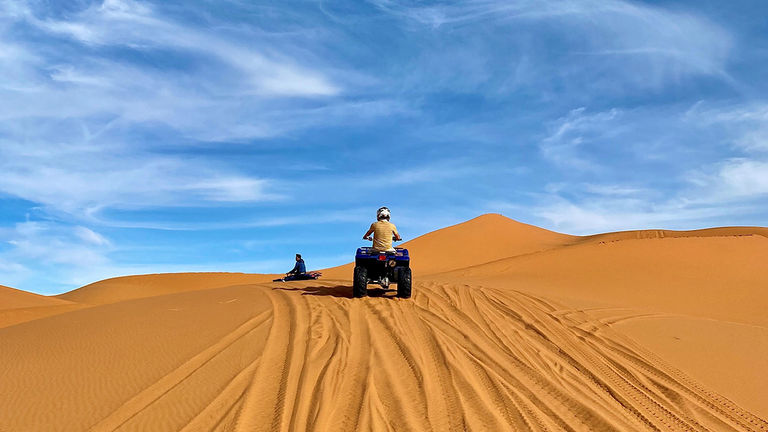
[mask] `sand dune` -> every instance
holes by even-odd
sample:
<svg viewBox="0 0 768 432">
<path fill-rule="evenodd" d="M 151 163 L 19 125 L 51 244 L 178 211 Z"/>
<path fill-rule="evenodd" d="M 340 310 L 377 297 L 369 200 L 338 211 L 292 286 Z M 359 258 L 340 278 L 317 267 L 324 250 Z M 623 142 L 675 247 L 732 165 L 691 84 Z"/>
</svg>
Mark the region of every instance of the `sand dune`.
<svg viewBox="0 0 768 432">
<path fill-rule="evenodd" d="M 498 214 L 486 214 L 463 223 L 438 230 L 395 246 L 407 248 L 414 258 L 412 264 L 413 271 L 421 275 L 433 274 L 485 263 L 502 258 L 516 256 L 551 249 L 578 241 L 578 237 L 558 233 L 515 221 Z M 349 264 L 322 271 L 327 278 L 349 278 L 352 272 L 353 265 Z M 421 256 L 429 257 L 429 259 L 417 259 Z"/>
<path fill-rule="evenodd" d="M 61 299 L 36 294 L 0 285 L 0 311 L 12 309 L 39 307 L 54 306 L 71 304 L 71 302 Z"/>
<path fill-rule="evenodd" d="M 104 304 L 133 299 L 167 294 L 179 292 L 213 288 L 241 284 L 267 282 L 274 279 L 276 275 L 263 275 L 236 273 L 171 273 L 167 274 L 138 275 L 113 278 L 93 283 L 72 291 L 57 296 L 57 298 L 73 302 L 88 304 Z"/>
<path fill-rule="evenodd" d="M 81 308 L 82 305 L 61 299 L 39 295 L 0 285 L 0 328 L 56 314 Z"/>
<path fill-rule="evenodd" d="M 52 299 L 87 303 L 87 307 L 0 328 L 0 431 L 144 430 L 223 431 L 311 430 L 478 431 L 522 430 L 545 431 L 768 431 L 768 398 L 756 385 L 765 381 L 765 318 L 757 312 L 766 306 L 768 276 L 760 264 L 768 255 L 768 240 L 761 229 L 724 229 L 697 234 L 656 231 L 617 233 L 588 237 L 565 236 L 489 215 L 410 241 L 416 271 L 413 299 L 393 299 L 390 293 L 363 299 L 350 299 L 349 274 L 337 268 L 339 279 L 271 284 L 269 275 L 213 274 L 148 275 L 101 281 Z M 444 251 L 456 238 L 478 253 L 446 261 Z M 731 381 L 758 384 L 734 389 Z"/>
<path fill-rule="evenodd" d="M 558 233 L 518 222 L 497 214 L 487 214 L 461 224 L 441 229 L 419 237 L 403 244 L 416 257 L 428 255 L 429 259 L 420 260 L 414 259 L 413 266 L 414 272 L 421 274 L 430 274 L 488 262 L 504 257 L 517 256 L 550 249 L 565 245 L 575 241 L 576 237 Z"/>
<path fill-rule="evenodd" d="M 504 259 L 435 276 L 439 279 L 465 279 L 484 284 L 507 286 L 568 300 L 571 304 L 625 306 L 639 308 L 647 307 L 663 312 L 689 314 L 704 317 L 768 326 L 766 284 L 768 277 L 766 262 L 768 255 L 768 238 L 761 235 L 746 236 L 657 238 L 585 243 L 529 255 Z"/>
</svg>

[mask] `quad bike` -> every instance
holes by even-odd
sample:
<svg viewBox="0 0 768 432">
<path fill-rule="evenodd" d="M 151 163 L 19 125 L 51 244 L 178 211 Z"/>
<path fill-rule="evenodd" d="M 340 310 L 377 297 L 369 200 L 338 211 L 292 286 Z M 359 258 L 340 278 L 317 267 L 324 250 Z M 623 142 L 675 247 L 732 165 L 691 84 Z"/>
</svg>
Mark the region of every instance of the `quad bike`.
<svg viewBox="0 0 768 432">
<path fill-rule="evenodd" d="M 401 298 L 409 298 L 411 294 L 412 277 L 409 254 L 407 249 L 397 247 L 394 252 L 381 252 L 369 247 L 362 247 L 357 249 L 355 260 L 353 287 L 353 297 L 359 298 L 367 295 L 367 284 L 372 283 L 380 285 L 384 290 L 388 289 L 391 283 L 397 283 L 397 296 Z"/>
</svg>

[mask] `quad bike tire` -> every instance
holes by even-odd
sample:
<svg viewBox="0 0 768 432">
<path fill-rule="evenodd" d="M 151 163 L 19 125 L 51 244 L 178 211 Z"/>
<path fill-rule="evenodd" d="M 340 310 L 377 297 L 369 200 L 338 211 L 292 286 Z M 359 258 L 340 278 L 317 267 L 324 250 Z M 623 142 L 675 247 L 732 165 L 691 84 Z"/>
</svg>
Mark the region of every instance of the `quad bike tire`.
<svg viewBox="0 0 768 432">
<path fill-rule="evenodd" d="M 368 281 L 367 274 L 367 269 L 364 267 L 357 266 L 354 268 L 353 289 L 353 297 L 358 298 L 365 297 L 367 294 L 367 285 Z"/>
<path fill-rule="evenodd" d="M 410 268 L 405 268 L 400 270 L 397 283 L 397 297 L 402 298 L 410 298 L 412 289 L 412 273 Z"/>
</svg>

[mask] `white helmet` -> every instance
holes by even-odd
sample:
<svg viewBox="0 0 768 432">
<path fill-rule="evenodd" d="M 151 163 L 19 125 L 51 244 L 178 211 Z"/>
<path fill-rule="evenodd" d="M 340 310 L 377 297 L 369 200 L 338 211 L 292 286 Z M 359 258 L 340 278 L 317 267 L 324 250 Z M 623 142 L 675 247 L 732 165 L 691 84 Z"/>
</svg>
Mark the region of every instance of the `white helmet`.
<svg viewBox="0 0 768 432">
<path fill-rule="evenodd" d="M 381 220 L 384 219 L 389 220 L 390 218 L 390 210 L 386 207 L 382 207 L 378 209 L 377 214 L 377 220 Z"/>
</svg>

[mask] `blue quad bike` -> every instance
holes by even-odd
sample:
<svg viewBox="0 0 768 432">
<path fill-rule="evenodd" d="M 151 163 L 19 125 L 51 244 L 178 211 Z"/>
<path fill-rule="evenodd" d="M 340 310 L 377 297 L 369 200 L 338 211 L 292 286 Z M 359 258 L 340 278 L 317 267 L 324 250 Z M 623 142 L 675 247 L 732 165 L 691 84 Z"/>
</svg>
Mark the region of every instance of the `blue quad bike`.
<svg viewBox="0 0 768 432">
<path fill-rule="evenodd" d="M 380 285 L 384 290 L 388 289 L 391 283 L 397 283 L 397 297 L 406 298 L 411 297 L 412 276 L 408 249 L 396 247 L 394 252 L 380 252 L 368 247 L 362 247 L 357 249 L 355 260 L 353 287 L 353 297 L 358 298 L 368 296 L 367 285 L 373 283 Z"/>
</svg>

